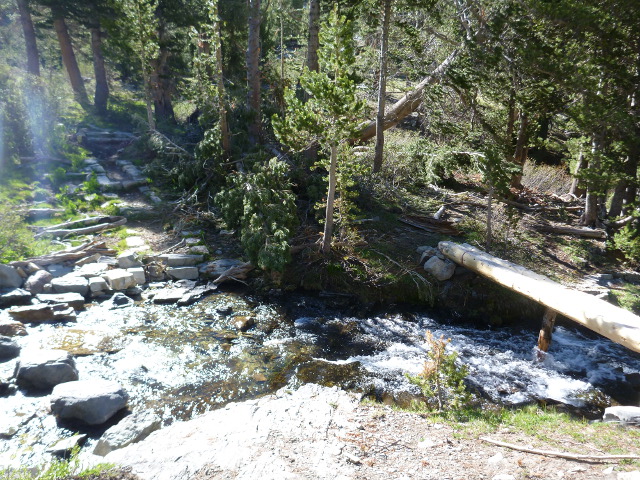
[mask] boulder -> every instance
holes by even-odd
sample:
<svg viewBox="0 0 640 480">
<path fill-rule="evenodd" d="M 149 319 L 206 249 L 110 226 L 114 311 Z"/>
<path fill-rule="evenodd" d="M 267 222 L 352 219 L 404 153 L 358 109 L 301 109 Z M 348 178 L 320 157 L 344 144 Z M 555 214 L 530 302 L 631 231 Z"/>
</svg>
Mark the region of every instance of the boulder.
<svg viewBox="0 0 640 480">
<path fill-rule="evenodd" d="M 52 445 L 46 449 L 47 452 L 56 455 L 63 456 L 71 452 L 74 448 L 83 444 L 87 437 L 87 434 L 77 434 L 70 437 L 64 438 L 57 441 Z"/>
<path fill-rule="evenodd" d="M 131 252 L 125 252 L 118 256 L 117 260 L 117 264 L 119 268 L 125 269 L 137 267 L 141 267 L 142 264 L 135 253 Z"/>
<path fill-rule="evenodd" d="M 26 329 L 22 323 L 18 321 L 12 320 L 0 320 L 0 335 L 5 336 L 11 337 L 16 336 L 23 336 L 27 335 Z"/>
<path fill-rule="evenodd" d="M 146 277 L 145 273 L 144 268 L 140 267 L 134 267 L 132 268 L 128 268 L 127 271 L 132 274 L 137 285 L 142 285 L 146 283 Z"/>
<path fill-rule="evenodd" d="M 439 281 L 444 281 L 450 279 L 454 274 L 456 265 L 452 262 L 448 260 L 442 260 L 436 256 L 433 256 L 426 261 L 424 265 L 424 270 L 433 276 Z"/>
<path fill-rule="evenodd" d="M 17 288 L 22 287 L 23 279 L 17 271 L 17 270 L 10 266 L 2 264 L 0 264 L 0 288 Z"/>
<path fill-rule="evenodd" d="M 73 270 L 72 268 L 64 265 L 58 264 L 51 264 L 53 265 L 49 265 L 45 268 L 54 276 L 52 277 L 62 277 L 71 273 Z"/>
<path fill-rule="evenodd" d="M 14 307 L 10 309 L 8 313 L 15 319 L 19 321 L 28 323 L 32 322 L 36 323 L 41 322 L 50 321 L 55 318 L 55 312 L 51 305 L 43 304 L 37 304 L 39 305 L 34 305 L 19 307 Z"/>
<path fill-rule="evenodd" d="M 200 274 L 208 278 L 218 278 L 219 276 L 230 268 L 243 264 L 244 262 L 234 259 L 221 259 L 210 262 L 203 266 L 199 268 Z"/>
<path fill-rule="evenodd" d="M 54 278 L 51 282 L 54 293 L 77 293 L 83 296 L 87 295 L 89 290 L 88 281 L 86 278 L 73 274 L 69 274 L 58 278 Z"/>
<path fill-rule="evenodd" d="M 191 280 L 196 280 L 199 276 L 199 272 L 197 267 L 191 266 L 193 267 L 168 267 L 166 270 L 167 275 L 172 279 L 177 280 L 184 280 L 182 279 Z"/>
<path fill-rule="evenodd" d="M 95 294 L 101 294 L 109 289 L 107 282 L 101 277 L 91 277 L 88 279 L 89 285 L 89 289 L 92 295 Z"/>
<path fill-rule="evenodd" d="M 50 283 L 54 276 L 49 272 L 45 270 L 39 270 L 29 276 L 25 282 L 24 287 L 27 290 L 33 295 L 44 292 L 44 286 L 49 283 Z"/>
<path fill-rule="evenodd" d="M 75 262 L 75 267 L 80 267 L 84 265 L 92 263 L 96 263 L 101 258 L 101 254 L 100 253 L 96 253 L 94 254 L 83 258 Z"/>
<path fill-rule="evenodd" d="M 444 259 L 444 257 L 440 251 L 436 248 L 432 247 L 428 247 L 422 252 L 419 264 L 422 265 L 430 258 L 436 256 L 441 259 Z"/>
<path fill-rule="evenodd" d="M 154 282 L 163 281 L 165 278 L 165 268 L 163 265 L 156 263 L 153 263 L 146 265 L 145 270 L 147 278 L 150 282 Z"/>
<path fill-rule="evenodd" d="M 179 267 L 194 266 L 202 262 L 204 258 L 202 255 L 169 254 L 158 255 L 157 259 L 165 264 L 170 267 Z"/>
<path fill-rule="evenodd" d="M 20 347 L 11 338 L 4 336 L 0 336 L 0 361 L 16 358 L 20 353 Z"/>
<path fill-rule="evenodd" d="M 109 309 L 115 309 L 127 307 L 134 305 L 134 301 L 126 295 L 120 292 L 115 292 L 113 296 L 104 302 L 102 306 Z"/>
<path fill-rule="evenodd" d="M 83 381 L 76 381 L 59 384 L 53 390 L 51 397 L 51 412 L 62 420 L 78 420 L 90 425 L 96 425 L 104 423 L 127 404 L 128 396 L 120 384 L 115 382 L 103 380 L 87 380 Z"/>
<path fill-rule="evenodd" d="M 20 357 L 16 365 L 14 375 L 16 382 L 20 387 L 32 390 L 47 390 L 59 384 L 74 381 L 78 379 L 78 374 L 73 357 L 68 352 L 61 350 L 37 350 L 28 352 Z"/>
<path fill-rule="evenodd" d="M 615 422 L 625 424 L 629 424 L 640 425 L 640 407 L 632 406 L 615 406 L 613 407 L 609 407 L 605 409 L 603 419 L 604 422 Z"/>
<path fill-rule="evenodd" d="M 83 296 L 77 293 L 62 293 L 58 294 L 40 294 L 36 296 L 36 299 L 45 304 L 63 304 L 76 310 L 80 310 L 84 309 L 85 300 Z"/>
<path fill-rule="evenodd" d="M 192 254 L 204 255 L 208 255 L 210 253 L 208 247 L 204 245 L 197 245 L 189 248 L 189 252 Z"/>
<path fill-rule="evenodd" d="M 29 291 L 18 288 L 15 288 L 10 290 L 0 292 L 0 308 L 4 308 L 12 306 L 22 305 L 26 305 L 30 303 L 32 295 Z"/>
<path fill-rule="evenodd" d="M 136 284 L 133 274 L 123 269 L 114 269 L 106 272 L 103 276 L 110 288 L 114 290 L 126 290 L 127 288 L 135 286 Z"/>
<path fill-rule="evenodd" d="M 94 455 L 104 456 L 114 450 L 123 448 L 131 444 L 139 442 L 143 440 L 153 432 L 159 429 L 161 425 L 161 418 L 151 411 L 145 411 L 139 413 L 130 415 L 126 417 L 116 425 L 108 429 L 100 438 L 93 451 Z"/>
<path fill-rule="evenodd" d="M 102 275 L 109 269 L 109 265 L 102 263 L 89 263 L 82 266 L 74 272 L 74 276 L 75 275 L 86 278 L 97 277 Z"/>
<path fill-rule="evenodd" d="M 154 295 L 153 300 L 154 303 L 159 304 L 176 303 L 185 296 L 189 291 L 185 288 L 166 288 L 160 290 Z"/>
</svg>

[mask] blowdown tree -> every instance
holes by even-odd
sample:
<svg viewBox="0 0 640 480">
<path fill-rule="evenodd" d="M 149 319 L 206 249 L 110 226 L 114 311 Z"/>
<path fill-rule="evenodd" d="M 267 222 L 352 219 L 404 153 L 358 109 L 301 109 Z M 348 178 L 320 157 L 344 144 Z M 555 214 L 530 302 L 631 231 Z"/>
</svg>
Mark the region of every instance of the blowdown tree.
<svg viewBox="0 0 640 480">
<path fill-rule="evenodd" d="M 341 172 L 346 167 L 343 162 L 348 158 L 349 141 L 355 135 L 360 117 L 365 106 L 363 101 L 357 97 L 354 69 L 355 60 L 352 23 L 339 15 L 336 7 L 330 14 L 329 21 L 320 32 L 322 46 L 319 52 L 320 72 L 314 72 L 305 68 L 299 82 L 309 98 L 306 103 L 297 98 L 294 89 L 285 90 L 286 110 L 283 118 L 274 117 L 273 122 L 276 135 L 281 142 L 298 151 L 304 150 L 316 142 L 328 156 L 328 187 L 326 200 L 325 223 L 321 249 L 325 254 L 330 252 L 334 225 L 334 207 L 337 194 L 344 193 L 339 191 L 338 179 Z"/>
</svg>

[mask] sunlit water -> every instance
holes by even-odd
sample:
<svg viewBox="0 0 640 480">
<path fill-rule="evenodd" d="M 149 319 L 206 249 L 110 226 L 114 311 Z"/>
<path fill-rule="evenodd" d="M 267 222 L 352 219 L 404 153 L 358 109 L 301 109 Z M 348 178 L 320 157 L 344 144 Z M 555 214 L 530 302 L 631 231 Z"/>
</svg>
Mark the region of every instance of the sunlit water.
<svg viewBox="0 0 640 480">
<path fill-rule="evenodd" d="M 77 322 L 30 327 L 28 336 L 15 338 L 25 350 L 39 348 L 63 348 L 75 354 L 81 380 L 97 378 L 118 380 L 130 394 L 129 408 L 134 411 L 152 409 L 163 417 L 165 424 L 189 418 L 232 401 L 239 401 L 307 382 L 335 385 L 369 394 L 383 400 L 409 401 L 417 392 L 404 375 L 420 372 L 426 356 L 425 332 L 430 329 L 436 337 L 444 335 L 469 369 L 469 385 L 488 400 L 509 405 L 540 401 L 590 408 L 595 404 L 617 401 L 638 404 L 640 395 L 626 380 L 640 372 L 640 356 L 603 338 L 562 326 L 555 329 L 551 351 L 542 362 L 537 362 L 534 348 L 537 338 L 536 328 L 525 329 L 509 328 L 490 330 L 437 320 L 416 312 L 356 318 L 339 315 L 335 309 L 324 308 L 317 299 L 290 298 L 283 304 L 254 302 L 237 294 L 219 293 L 189 307 L 145 305 L 110 311 L 96 305 L 79 314 Z M 58 425 L 48 412 L 49 396 L 28 396 L 22 391 L 0 400 L 0 432 L 14 430 L 9 438 L 0 439 L 0 464 L 42 462 L 45 448 L 78 428 Z M 233 326 L 238 317 L 255 316 L 256 326 L 243 335 Z M 11 377 L 15 364 L 15 360 L 0 363 L 0 378 Z M 85 448 L 89 450 L 107 426 L 83 431 L 91 436 Z"/>
</svg>

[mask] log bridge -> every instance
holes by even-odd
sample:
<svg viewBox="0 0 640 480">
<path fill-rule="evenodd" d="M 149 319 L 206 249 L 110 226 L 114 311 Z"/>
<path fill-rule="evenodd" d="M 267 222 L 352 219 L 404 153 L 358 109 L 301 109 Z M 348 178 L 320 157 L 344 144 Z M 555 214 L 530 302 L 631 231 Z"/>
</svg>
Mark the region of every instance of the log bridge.
<svg viewBox="0 0 640 480">
<path fill-rule="evenodd" d="M 548 351 L 556 317 L 558 313 L 635 352 L 640 352 L 640 318 L 632 313 L 589 294 L 568 288 L 544 276 L 531 271 L 522 266 L 503 260 L 467 244 L 459 244 L 451 242 L 440 242 L 438 246 L 443 255 L 454 262 L 511 290 L 522 294 L 546 307 L 538 340 L 538 347 L 541 352 Z"/>
</svg>

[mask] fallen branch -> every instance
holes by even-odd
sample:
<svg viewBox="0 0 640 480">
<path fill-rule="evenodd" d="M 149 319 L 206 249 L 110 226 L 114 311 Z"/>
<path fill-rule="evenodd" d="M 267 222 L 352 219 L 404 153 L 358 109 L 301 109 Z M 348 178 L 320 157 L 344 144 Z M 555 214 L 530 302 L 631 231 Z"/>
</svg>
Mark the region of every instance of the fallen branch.
<svg viewBox="0 0 640 480">
<path fill-rule="evenodd" d="M 35 235 L 35 239 L 46 235 L 64 237 L 71 235 L 83 235 L 102 231 L 119 227 L 126 224 L 127 220 L 125 217 L 121 217 L 95 217 L 84 220 L 75 221 L 50 227 Z M 65 226 L 74 225 L 76 224 L 88 224 L 93 226 L 89 226 L 81 228 L 54 228 Z M 106 223 L 96 223 L 102 220 L 106 220 Z"/>
<path fill-rule="evenodd" d="M 104 255 L 116 255 L 115 251 L 107 248 L 105 242 L 89 242 L 73 248 L 21 261 L 14 261 L 9 264 L 15 267 L 26 267 L 29 263 L 33 263 L 41 267 L 54 264 L 61 263 L 68 261 L 75 261 L 97 253 Z"/>
<path fill-rule="evenodd" d="M 576 454 L 547 450 L 541 450 L 525 447 L 490 439 L 486 437 L 480 437 L 480 439 L 488 443 L 519 451 L 546 456 L 561 458 L 572 460 L 587 461 L 606 461 L 617 460 L 634 459 L 632 460 L 640 459 L 640 455 L 598 455 Z"/>
<path fill-rule="evenodd" d="M 459 231 L 455 227 L 451 221 L 439 220 L 433 218 L 416 216 L 405 216 L 398 218 L 401 222 L 426 231 L 432 233 L 439 233 L 453 235 L 459 235 Z"/>
<path fill-rule="evenodd" d="M 569 235 L 587 238 L 602 239 L 606 239 L 606 232 L 601 229 L 593 229 L 586 227 L 580 227 L 558 226 L 547 224 L 537 224 L 532 227 L 537 231 L 554 233 L 564 235 Z"/>
<path fill-rule="evenodd" d="M 255 268 L 250 262 L 247 262 L 242 264 L 231 267 L 223 272 L 219 277 L 212 282 L 214 284 L 219 284 L 227 280 L 234 280 L 243 283 L 242 280 L 244 280 L 249 272 Z"/>
</svg>

